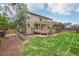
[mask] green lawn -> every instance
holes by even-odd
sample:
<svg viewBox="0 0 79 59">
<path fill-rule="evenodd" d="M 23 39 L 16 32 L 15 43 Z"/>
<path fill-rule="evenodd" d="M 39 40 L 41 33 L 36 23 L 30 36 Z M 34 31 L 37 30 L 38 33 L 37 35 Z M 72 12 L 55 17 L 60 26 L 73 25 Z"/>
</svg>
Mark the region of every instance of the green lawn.
<svg viewBox="0 0 79 59">
<path fill-rule="evenodd" d="M 68 55 L 66 56 L 75 55 L 73 56 L 78 55 L 79 55 L 79 33 L 72 33 L 66 32 L 61 34 L 60 34 L 56 36 L 41 37 L 32 38 L 27 41 L 26 39 L 26 41 L 22 46 L 22 55 L 23 55 L 26 56 L 24 55 L 33 56 L 57 56 Z"/>
</svg>

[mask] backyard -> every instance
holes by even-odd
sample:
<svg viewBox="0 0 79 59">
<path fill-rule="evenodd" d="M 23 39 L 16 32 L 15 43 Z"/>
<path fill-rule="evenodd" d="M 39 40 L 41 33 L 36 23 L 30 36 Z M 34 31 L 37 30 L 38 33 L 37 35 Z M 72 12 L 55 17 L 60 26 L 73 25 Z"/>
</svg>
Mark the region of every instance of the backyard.
<svg viewBox="0 0 79 59">
<path fill-rule="evenodd" d="M 22 46 L 22 55 L 26 56 L 24 55 L 33 56 L 61 56 L 66 55 L 64 56 L 68 55 L 67 56 L 71 55 L 69 56 L 74 55 L 74 56 L 77 55 L 75 56 L 79 55 L 79 33 L 65 32 L 63 33 L 61 33 L 55 36 L 40 37 L 34 37 L 27 40 L 26 41 Z"/>
<path fill-rule="evenodd" d="M 52 17 L 51 19 L 48 15 L 48 17 L 38 13 L 34 13 L 30 11 L 29 12 L 28 4 L 20 3 L 19 4 L 15 3 L 9 4 L 11 3 L 6 3 L 8 4 L 0 4 L 1 13 L 0 14 L 0 55 L 3 56 L 21 56 L 19 55 L 24 56 L 79 56 L 79 22 L 75 24 L 71 19 L 70 22 L 61 22 L 59 19 L 59 22 L 53 20 L 54 18 Z M 72 18 L 71 16 L 69 19 Z M 62 16 L 61 17 L 62 19 Z M 74 18 L 75 20 L 75 17 Z"/>
</svg>

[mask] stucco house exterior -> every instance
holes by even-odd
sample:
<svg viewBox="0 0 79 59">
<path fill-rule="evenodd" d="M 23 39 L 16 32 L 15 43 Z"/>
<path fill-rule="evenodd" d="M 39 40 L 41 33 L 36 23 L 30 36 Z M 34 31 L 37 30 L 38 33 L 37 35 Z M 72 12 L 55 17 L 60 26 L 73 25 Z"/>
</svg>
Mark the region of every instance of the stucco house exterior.
<svg viewBox="0 0 79 59">
<path fill-rule="evenodd" d="M 30 12 L 27 12 L 27 19 L 28 17 L 27 22 L 27 34 L 35 34 L 33 33 L 38 34 L 47 34 L 51 32 L 51 33 L 55 32 L 53 29 L 53 25 L 57 22 L 53 21 L 53 19 L 43 16 Z"/>
</svg>

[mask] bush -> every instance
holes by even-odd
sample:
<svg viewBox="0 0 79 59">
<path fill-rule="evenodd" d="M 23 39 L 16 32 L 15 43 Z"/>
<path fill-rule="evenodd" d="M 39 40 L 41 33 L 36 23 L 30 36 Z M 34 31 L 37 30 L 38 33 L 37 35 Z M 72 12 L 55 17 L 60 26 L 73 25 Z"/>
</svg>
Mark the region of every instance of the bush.
<svg viewBox="0 0 79 59">
<path fill-rule="evenodd" d="M 0 29 L 4 29 L 2 30 L 6 29 L 13 28 L 14 25 L 13 24 L 6 16 L 2 15 L 0 15 Z"/>
</svg>

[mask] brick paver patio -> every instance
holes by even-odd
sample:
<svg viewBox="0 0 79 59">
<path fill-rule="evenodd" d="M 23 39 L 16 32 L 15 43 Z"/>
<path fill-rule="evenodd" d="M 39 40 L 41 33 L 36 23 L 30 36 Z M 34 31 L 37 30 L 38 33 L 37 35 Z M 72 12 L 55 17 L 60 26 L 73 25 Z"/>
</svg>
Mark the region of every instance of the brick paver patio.
<svg viewBox="0 0 79 59">
<path fill-rule="evenodd" d="M 16 56 L 20 55 L 21 49 L 20 48 L 22 44 L 24 41 L 20 39 L 19 38 L 17 35 L 7 35 L 9 36 L 5 37 L 5 39 L 1 47 L 0 48 L 0 55 L 3 56 Z"/>
</svg>

